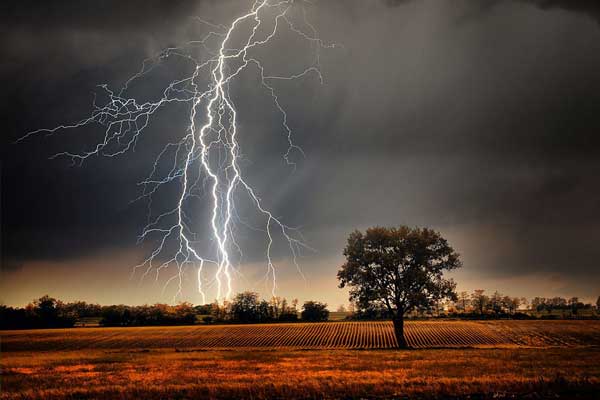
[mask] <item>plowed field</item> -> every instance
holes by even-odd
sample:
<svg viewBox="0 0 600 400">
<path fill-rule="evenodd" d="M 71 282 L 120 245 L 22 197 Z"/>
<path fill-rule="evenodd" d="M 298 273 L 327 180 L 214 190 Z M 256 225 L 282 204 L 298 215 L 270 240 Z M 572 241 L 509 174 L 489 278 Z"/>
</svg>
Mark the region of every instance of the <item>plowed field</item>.
<svg viewBox="0 0 600 400">
<path fill-rule="evenodd" d="M 48 330 L 10 331 L 0 332 L 2 351 L 11 351 L 107 349 L 162 348 L 193 349 L 247 348 L 296 348 L 317 349 L 321 348 L 362 349 L 393 348 L 396 344 L 391 321 L 376 322 L 346 322 L 233 325 L 167 327 L 109 328 L 83 328 Z M 554 346 L 600 346 L 600 321 L 488 321 L 482 322 L 452 321 L 410 321 L 405 323 L 405 333 L 408 344 L 414 348 L 500 347 L 511 346 L 543 347 Z"/>
</svg>

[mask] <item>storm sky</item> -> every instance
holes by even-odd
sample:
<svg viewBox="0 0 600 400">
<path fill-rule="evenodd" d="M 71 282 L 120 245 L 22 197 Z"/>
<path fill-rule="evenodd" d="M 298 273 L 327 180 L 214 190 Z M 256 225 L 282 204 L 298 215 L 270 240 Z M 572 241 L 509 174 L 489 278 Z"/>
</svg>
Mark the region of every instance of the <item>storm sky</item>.
<svg viewBox="0 0 600 400">
<path fill-rule="evenodd" d="M 307 14 L 323 39 L 341 46 L 321 50 L 322 86 L 314 75 L 276 86 L 303 157 L 295 154 L 296 170 L 287 167 L 282 157 L 286 149 L 280 119 L 250 70 L 231 89 L 240 115 L 240 138 L 247 177 L 272 211 L 289 225 L 299 227 L 314 252 L 306 251 L 299 261 L 307 281 L 298 274 L 282 244 L 277 242 L 278 295 L 326 301 L 333 307 L 347 301 L 347 293 L 336 287 L 335 273 L 343 261 L 342 250 L 349 232 L 375 225 L 428 226 L 440 231 L 461 255 L 465 266 L 454 275 L 460 290 L 484 289 L 519 296 L 578 296 L 591 301 L 600 293 L 600 7 L 593 1 L 442 1 L 324 0 L 307 7 Z M 74 168 L 67 159 L 48 159 L 57 152 L 89 150 L 103 131 L 88 127 L 12 144 L 29 131 L 79 120 L 89 115 L 98 83 L 117 88 L 138 71 L 143 60 L 164 48 L 194 39 L 207 31 L 194 17 L 225 25 L 250 7 L 248 1 L 203 1 L 51 2 L 21 1 L 3 5 L 0 20 L 2 95 L 2 269 L 0 302 L 21 305 L 46 293 L 67 300 L 132 304 L 171 301 L 170 288 L 162 292 L 164 281 L 130 279 L 131 268 L 147 255 L 149 246 L 135 244 L 146 219 L 147 203 L 133 201 L 139 194 L 139 182 L 149 174 L 154 159 L 164 144 L 185 134 L 188 108 L 169 107 L 153 122 L 133 153 L 114 158 L 94 157 Z M 265 282 L 264 235 L 245 233 L 239 238 L 245 250 L 235 290 L 253 289 L 268 294 Z M 288 33 L 260 54 L 271 70 L 290 74 L 309 60 L 312 54 Z M 132 90 L 139 99 L 153 97 L 184 67 L 168 62 Z M 197 304 L 200 300 L 192 285 L 186 285 L 185 298 Z M 166 206 L 176 191 L 168 191 L 154 205 Z M 239 199 L 241 214 L 245 209 L 243 197 Z"/>
</svg>

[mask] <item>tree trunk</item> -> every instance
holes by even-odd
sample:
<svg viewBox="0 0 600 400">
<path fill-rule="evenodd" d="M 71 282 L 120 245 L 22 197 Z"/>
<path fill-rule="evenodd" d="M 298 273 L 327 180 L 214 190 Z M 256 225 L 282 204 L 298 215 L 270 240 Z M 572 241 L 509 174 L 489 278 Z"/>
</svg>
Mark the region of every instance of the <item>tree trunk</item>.
<svg viewBox="0 0 600 400">
<path fill-rule="evenodd" d="M 393 319 L 394 332 L 397 340 L 398 346 L 399 348 L 403 348 L 403 349 L 408 347 L 404 336 L 404 327 L 403 322 L 404 324 L 403 316 L 400 316 Z"/>
</svg>

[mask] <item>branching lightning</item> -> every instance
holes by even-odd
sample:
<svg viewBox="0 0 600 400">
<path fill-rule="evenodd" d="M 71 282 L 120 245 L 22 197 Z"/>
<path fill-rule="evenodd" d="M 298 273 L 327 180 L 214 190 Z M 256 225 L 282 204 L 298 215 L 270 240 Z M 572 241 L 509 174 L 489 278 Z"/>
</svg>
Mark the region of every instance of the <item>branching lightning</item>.
<svg viewBox="0 0 600 400">
<path fill-rule="evenodd" d="M 298 229 L 287 225 L 265 207 L 259 195 L 244 175 L 240 162 L 242 155 L 239 141 L 238 112 L 229 92 L 230 85 L 245 70 L 253 67 L 258 71 L 260 85 L 272 99 L 273 105 L 281 117 L 281 124 L 288 146 L 283 156 L 284 163 L 295 169 L 292 154 L 304 155 L 301 148 L 294 144 L 292 130 L 288 123 L 288 117 L 272 82 L 298 79 L 313 74 L 323 83 L 320 68 L 320 49 L 335 47 L 323 42 L 306 16 L 305 2 L 290 0 L 256 0 L 247 13 L 234 19 L 229 26 L 213 24 L 198 18 L 198 22 L 211 29 L 202 39 L 165 49 L 143 62 L 141 70 L 131 77 L 117 93 L 105 85 L 100 85 L 109 100 L 103 105 L 98 105 L 94 98 L 92 115 L 75 123 L 30 132 L 20 140 L 39 133 L 53 134 L 59 131 L 97 124 L 103 125 L 104 137 L 89 150 L 80 153 L 62 152 L 51 157 L 67 157 L 75 164 L 80 164 L 93 155 L 116 157 L 132 151 L 155 115 L 167 104 L 180 103 L 189 105 L 189 121 L 184 135 L 177 141 L 167 144 L 155 159 L 150 174 L 140 183 L 143 191 L 139 199 L 148 199 L 148 220 L 139 237 L 139 242 L 151 238 L 158 244 L 141 263 L 134 267 L 133 274 L 141 270 L 142 279 L 152 273 L 157 281 L 163 270 L 175 271 L 166 281 L 165 288 L 172 282 L 178 283 L 174 299 L 182 295 L 183 281 L 186 269 L 196 267 L 197 289 L 205 304 L 207 286 L 214 287 L 218 301 L 232 296 L 234 275 L 241 273 L 234 263 L 233 251 L 241 259 L 243 253 L 235 238 L 235 223 L 243 223 L 236 210 L 235 198 L 242 191 L 264 218 L 266 273 L 274 296 L 277 285 L 275 264 L 272 255 L 275 235 L 281 235 L 288 243 L 292 261 L 302 275 L 297 261 L 301 248 L 307 248 Z M 313 62 L 295 74 L 284 76 L 269 74 L 253 50 L 268 45 L 283 27 L 310 43 L 314 53 Z M 192 74 L 170 82 L 156 101 L 140 102 L 126 95 L 131 85 L 144 77 L 168 57 L 178 57 L 192 63 Z M 198 249 L 198 230 L 188 208 L 194 200 L 211 202 L 208 228 L 215 251 L 203 252 Z M 152 198 L 164 185 L 179 183 L 179 194 L 171 210 L 152 216 Z M 236 46 L 234 38 L 246 32 L 248 37 Z M 302 18 L 293 18 L 291 13 L 299 8 Z M 166 175 L 158 172 L 169 164 Z"/>
</svg>

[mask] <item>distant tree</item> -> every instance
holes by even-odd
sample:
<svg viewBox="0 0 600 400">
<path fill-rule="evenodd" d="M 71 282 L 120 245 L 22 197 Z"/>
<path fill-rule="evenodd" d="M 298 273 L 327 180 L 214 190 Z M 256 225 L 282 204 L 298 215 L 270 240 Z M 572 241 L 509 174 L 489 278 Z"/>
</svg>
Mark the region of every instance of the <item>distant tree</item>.
<svg viewBox="0 0 600 400">
<path fill-rule="evenodd" d="M 292 300 L 292 306 L 290 306 L 285 298 L 283 298 L 280 303 L 280 312 L 278 316 L 277 315 L 277 320 L 282 321 L 288 322 L 297 321 L 298 319 L 297 303 L 297 299 Z"/>
<path fill-rule="evenodd" d="M 113 305 L 109 306 L 102 307 L 102 318 L 99 324 L 106 326 L 127 326 L 132 325 L 134 321 L 131 314 L 130 308 L 124 305 Z"/>
<path fill-rule="evenodd" d="M 303 309 L 301 313 L 301 319 L 305 321 L 309 321 L 313 322 L 318 321 L 326 321 L 329 316 L 329 310 L 327 309 L 327 305 L 328 304 L 314 301 L 306 301 L 303 306 Z"/>
<path fill-rule="evenodd" d="M 520 307 L 524 304 L 526 305 L 527 300 L 523 298 L 516 297 L 512 297 L 511 303 L 510 304 L 509 311 L 514 314 L 518 311 Z"/>
<path fill-rule="evenodd" d="M 38 322 L 34 315 L 25 308 L 15 308 L 3 305 L 0 305 L 0 329 L 22 329 L 35 328 L 39 327 Z"/>
<path fill-rule="evenodd" d="M 198 305 L 194 307 L 195 311 L 198 315 L 209 315 L 211 314 L 212 306 L 211 304 L 205 304 L 203 305 Z"/>
<path fill-rule="evenodd" d="M 393 316 L 385 305 L 379 302 L 373 302 L 364 306 L 356 307 L 356 311 L 354 313 L 353 318 L 361 320 L 376 320 L 393 319 Z"/>
<path fill-rule="evenodd" d="M 34 301 L 34 309 L 36 313 L 42 321 L 49 323 L 58 319 L 58 304 L 56 299 L 52 298 L 46 295 Z"/>
<path fill-rule="evenodd" d="M 350 234 L 344 253 L 346 262 L 337 273 L 341 288 L 350 286 L 350 301 L 355 300 L 360 308 L 364 309 L 375 304 L 384 306 L 393 319 L 395 333 L 399 347 L 406 347 L 403 328 L 404 315 L 420 307 L 431 307 L 439 300 L 445 298 L 456 299 L 455 284 L 451 279 L 444 279 L 443 272 L 461 267 L 459 256 L 439 233 L 427 228 L 411 228 L 403 225 L 398 228 L 390 228 L 376 227 L 367 229 L 366 233 L 356 231 Z"/>
<path fill-rule="evenodd" d="M 504 296 L 502 299 L 502 305 L 503 311 L 505 311 L 509 313 L 510 314 L 514 314 L 518 308 L 521 303 L 521 299 L 520 299 L 516 297 Z"/>
<path fill-rule="evenodd" d="M 164 304 L 160 304 L 136 306 L 116 305 L 102 307 L 102 317 L 100 324 L 106 326 L 142 326 L 165 325 L 191 325 L 196 323 L 196 311 L 191 303 L 183 302 L 175 306 Z"/>
<path fill-rule="evenodd" d="M 62 304 L 61 308 L 64 313 L 75 315 L 79 319 L 81 318 L 98 317 L 101 315 L 101 306 L 97 304 L 89 304 L 83 301 L 74 302 Z"/>
<path fill-rule="evenodd" d="M 466 312 L 467 308 L 467 306 L 469 303 L 469 296 L 467 291 L 461 291 L 458 295 L 458 307 L 462 312 Z"/>
<path fill-rule="evenodd" d="M 261 320 L 261 308 L 258 293 L 248 291 L 237 294 L 231 302 L 231 317 L 237 322 L 257 322 Z"/>
<path fill-rule="evenodd" d="M 599 310 L 600 310 L 600 295 L 597 299 L 596 304 L 596 309 Z"/>
<path fill-rule="evenodd" d="M 531 302 L 531 306 L 532 310 L 534 310 L 538 312 L 542 312 L 543 310 L 547 308 L 547 302 L 545 298 L 539 297 L 534 297 Z"/>
<path fill-rule="evenodd" d="M 354 314 L 356 311 L 357 306 L 356 308 L 355 302 L 351 301 L 350 300 L 348 307 L 348 311 L 350 314 Z"/>
<path fill-rule="evenodd" d="M 151 306 L 146 306 L 148 305 L 132 308 L 131 310 L 133 315 L 134 325 L 170 325 L 169 316 L 169 306 L 166 304 L 162 304 L 158 303 Z"/>
<path fill-rule="evenodd" d="M 572 297 L 568 300 L 567 304 L 571 307 L 576 306 L 579 302 L 579 298 L 577 297 Z"/>
<path fill-rule="evenodd" d="M 550 302 L 551 309 L 563 309 L 567 308 L 567 301 L 565 298 L 561 297 L 555 297 L 551 299 Z"/>
<path fill-rule="evenodd" d="M 175 315 L 175 319 L 177 324 L 194 324 L 196 321 L 196 311 L 192 303 L 186 302 L 182 302 L 175 306 L 173 310 Z"/>
<path fill-rule="evenodd" d="M 231 319 L 231 303 L 226 301 L 221 304 L 220 305 L 218 301 L 214 301 L 211 305 L 210 314 L 214 319 L 216 321 L 222 322 L 228 320 L 226 319 Z"/>
<path fill-rule="evenodd" d="M 497 315 L 503 311 L 504 304 L 503 299 L 503 295 L 497 291 L 495 291 L 490 298 L 489 303 L 489 307 L 492 312 Z"/>
<path fill-rule="evenodd" d="M 291 307 L 287 307 L 287 308 L 283 310 L 283 312 L 279 315 L 278 319 L 279 321 L 290 322 L 297 321 L 298 319 L 298 314 L 297 310 Z"/>
<path fill-rule="evenodd" d="M 340 304 L 336 310 L 336 312 L 341 313 L 345 313 L 346 311 L 346 307 L 342 304 Z"/>
<path fill-rule="evenodd" d="M 284 308 L 288 307 L 287 306 L 287 301 L 277 296 L 273 296 L 269 302 L 269 316 L 270 318 L 275 320 L 279 319 L 279 318 L 283 312 Z"/>
<path fill-rule="evenodd" d="M 298 314 L 296 306 L 297 300 L 292 300 L 292 306 L 288 305 L 287 299 L 279 297 L 273 296 L 269 302 L 268 305 L 267 319 L 275 321 L 294 321 L 298 319 Z"/>
<path fill-rule="evenodd" d="M 65 309 L 64 307 L 64 303 L 49 296 L 46 295 L 34 301 L 33 304 L 28 305 L 27 312 L 34 326 L 39 327 L 55 328 L 58 327 L 69 327 L 74 325 L 77 318 L 76 314 Z"/>
<path fill-rule="evenodd" d="M 439 317 L 444 313 L 448 306 L 446 302 L 447 301 L 435 301 L 431 308 L 435 316 Z"/>
<path fill-rule="evenodd" d="M 521 297 L 519 300 L 519 306 L 517 307 L 522 307 L 526 309 L 528 308 L 529 303 L 526 297 Z"/>
<path fill-rule="evenodd" d="M 489 297 L 483 293 L 486 292 L 482 289 L 476 289 L 471 295 L 471 303 L 474 309 L 481 315 L 483 315 L 488 306 L 489 302 Z"/>
</svg>

